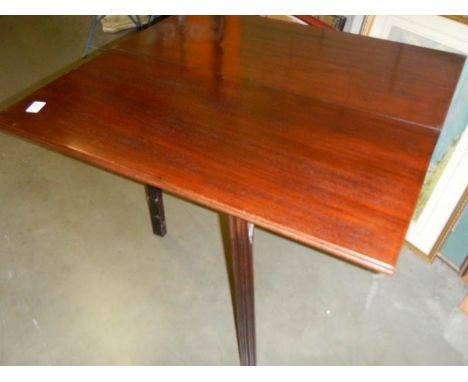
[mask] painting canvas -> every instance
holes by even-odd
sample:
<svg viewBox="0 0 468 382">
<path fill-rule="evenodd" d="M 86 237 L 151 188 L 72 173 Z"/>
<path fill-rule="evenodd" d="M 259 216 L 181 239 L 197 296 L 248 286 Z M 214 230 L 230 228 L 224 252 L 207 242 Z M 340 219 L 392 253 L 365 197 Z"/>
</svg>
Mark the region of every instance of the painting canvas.
<svg viewBox="0 0 468 382">
<path fill-rule="evenodd" d="M 441 246 L 447 232 L 447 226 L 458 204 L 468 185 L 468 65 L 466 62 L 438 142 L 434 151 L 419 199 L 406 238 L 408 244 L 417 252 L 425 256 L 428 260 L 432 260 Z M 459 54 L 468 55 L 468 26 L 440 16 L 375 16 L 369 35 L 373 37 L 384 38 L 395 41 Z"/>
<path fill-rule="evenodd" d="M 450 264 L 455 270 L 459 271 L 466 260 L 465 260 L 468 256 L 468 207 L 465 202 L 464 208 L 461 209 L 460 216 L 455 220 L 454 225 L 451 229 L 447 239 L 440 248 L 439 255 L 443 256 L 446 262 Z"/>
<path fill-rule="evenodd" d="M 459 81 L 458 87 L 454 95 L 450 109 L 445 122 L 443 130 L 440 136 L 430 161 L 429 168 L 425 179 L 423 188 L 414 213 L 413 221 L 417 222 L 426 206 L 428 201 L 447 166 L 460 142 L 463 135 L 468 132 L 466 128 L 468 124 L 468 66 L 465 62 L 465 66 Z"/>
</svg>

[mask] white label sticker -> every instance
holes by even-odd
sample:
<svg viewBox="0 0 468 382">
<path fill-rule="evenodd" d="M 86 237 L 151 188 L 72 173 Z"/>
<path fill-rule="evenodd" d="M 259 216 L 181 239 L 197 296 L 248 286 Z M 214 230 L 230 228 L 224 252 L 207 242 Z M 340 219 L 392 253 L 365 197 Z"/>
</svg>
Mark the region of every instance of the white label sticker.
<svg viewBox="0 0 468 382">
<path fill-rule="evenodd" d="M 31 113 L 37 113 L 45 106 L 46 102 L 40 101 L 33 101 L 26 110 L 26 112 Z"/>
</svg>

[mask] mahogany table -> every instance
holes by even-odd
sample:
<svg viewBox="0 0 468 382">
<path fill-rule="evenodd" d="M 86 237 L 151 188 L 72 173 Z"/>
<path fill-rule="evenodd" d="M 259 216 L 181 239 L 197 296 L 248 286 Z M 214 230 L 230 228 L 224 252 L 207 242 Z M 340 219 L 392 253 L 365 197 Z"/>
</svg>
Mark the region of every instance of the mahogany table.
<svg viewBox="0 0 468 382">
<path fill-rule="evenodd" d="M 145 184 L 155 234 L 163 236 L 166 231 L 161 189 L 229 215 L 234 282 L 233 293 L 241 365 L 255 365 L 254 287 L 252 257 L 253 227 L 257 225 L 371 270 L 392 274 L 436 142 L 464 61 L 462 56 L 382 40 L 291 24 L 258 17 L 194 17 L 168 19 L 111 47 L 0 113 L 0 128 Z M 37 113 L 25 112 L 33 101 L 43 101 L 47 104 Z"/>
</svg>

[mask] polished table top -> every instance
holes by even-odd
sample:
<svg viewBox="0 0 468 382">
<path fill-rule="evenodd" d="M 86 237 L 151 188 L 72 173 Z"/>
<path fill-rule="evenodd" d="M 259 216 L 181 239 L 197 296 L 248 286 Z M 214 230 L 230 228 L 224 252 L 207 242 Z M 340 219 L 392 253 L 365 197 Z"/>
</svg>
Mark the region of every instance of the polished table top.
<svg viewBox="0 0 468 382">
<path fill-rule="evenodd" d="M 462 56 L 375 39 L 255 17 L 194 17 L 170 18 L 119 43 L 0 113 L 0 128 L 52 147 L 62 152 L 240 218 L 373 270 L 392 273 L 437 139 L 464 61 Z M 46 106 L 38 113 L 28 113 L 24 110 L 34 101 L 46 101 Z"/>
</svg>

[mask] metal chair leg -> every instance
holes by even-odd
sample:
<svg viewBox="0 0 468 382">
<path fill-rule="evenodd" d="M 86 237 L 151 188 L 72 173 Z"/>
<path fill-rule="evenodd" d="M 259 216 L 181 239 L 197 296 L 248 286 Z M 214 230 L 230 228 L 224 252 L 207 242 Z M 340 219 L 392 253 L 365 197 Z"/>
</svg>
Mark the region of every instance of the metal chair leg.
<svg viewBox="0 0 468 382">
<path fill-rule="evenodd" d="M 103 15 L 93 15 L 92 18 L 90 26 L 88 32 L 85 49 L 84 48 L 83 56 L 86 57 L 89 53 L 92 47 L 93 40 L 95 31 L 98 23 L 106 16 Z"/>
<path fill-rule="evenodd" d="M 128 15 L 128 17 L 134 24 L 138 31 L 142 29 L 142 25 L 141 20 L 139 16 L 136 16 Z"/>
</svg>

